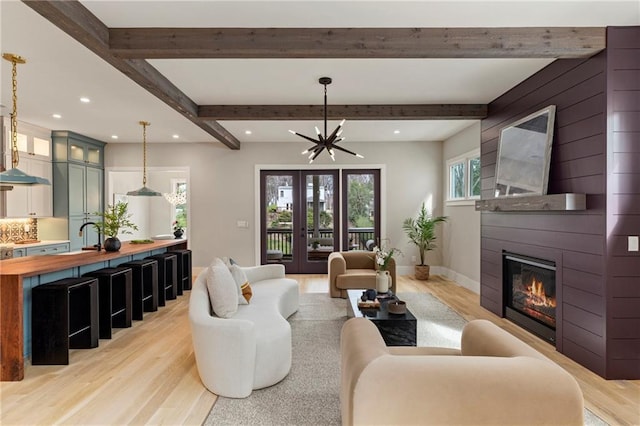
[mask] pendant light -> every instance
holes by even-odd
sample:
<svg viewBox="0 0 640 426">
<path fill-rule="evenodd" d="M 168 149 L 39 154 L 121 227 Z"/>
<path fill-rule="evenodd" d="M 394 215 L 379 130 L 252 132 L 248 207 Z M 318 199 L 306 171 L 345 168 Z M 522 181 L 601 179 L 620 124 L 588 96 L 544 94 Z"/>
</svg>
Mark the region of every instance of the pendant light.
<svg viewBox="0 0 640 426">
<path fill-rule="evenodd" d="M 312 163 L 325 148 L 333 161 L 335 161 L 334 150 L 339 150 L 350 154 L 360 158 L 365 158 L 361 155 L 336 145 L 338 142 L 343 141 L 346 137 L 340 137 L 342 133 L 342 127 L 345 123 L 345 119 L 343 119 L 335 130 L 329 135 L 327 131 L 327 85 L 332 83 L 332 79 L 329 77 L 321 77 L 318 82 L 324 86 L 324 136 L 316 126 L 317 139 L 312 138 L 291 130 L 289 132 L 316 144 L 308 149 L 302 152 L 303 155 L 309 154 L 309 163 Z"/>
<path fill-rule="evenodd" d="M 162 196 L 162 194 L 147 187 L 146 186 L 146 127 L 150 125 L 150 123 L 145 121 L 140 121 L 139 124 L 143 126 L 143 175 L 142 188 L 134 191 L 129 191 L 126 195 L 133 196 Z"/>
<path fill-rule="evenodd" d="M 29 175 L 17 168 L 19 164 L 19 152 L 17 146 L 17 64 L 22 64 L 27 63 L 25 59 L 17 55 L 9 53 L 4 53 L 3 58 L 12 63 L 12 99 L 13 107 L 11 115 L 11 169 L 4 171 L 0 173 L 0 182 L 4 187 L 4 189 L 8 189 L 8 186 L 15 185 L 32 185 L 39 184 L 50 185 L 50 181 L 46 178 Z"/>
</svg>

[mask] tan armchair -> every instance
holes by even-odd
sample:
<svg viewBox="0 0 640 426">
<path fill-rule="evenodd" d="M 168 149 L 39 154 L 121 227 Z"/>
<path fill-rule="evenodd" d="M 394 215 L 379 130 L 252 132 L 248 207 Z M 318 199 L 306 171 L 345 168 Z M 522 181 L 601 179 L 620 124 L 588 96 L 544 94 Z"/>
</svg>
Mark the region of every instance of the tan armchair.
<svg viewBox="0 0 640 426">
<path fill-rule="evenodd" d="M 375 256 L 373 252 L 365 251 L 347 251 L 345 252 L 334 252 L 329 255 L 328 262 L 329 288 L 330 296 L 335 298 L 339 297 L 346 298 L 348 289 L 376 289 L 376 271 Z M 392 281 L 391 288 L 392 292 L 396 293 L 396 268 L 395 259 L 392 258 L 389 263 L 388 268 Z"/>
<path fill-rule="evenodd" d="M 375 325 L 366 318 L 354 318 L 346 321 L 341 334 L 341 413 L 343 426 L 358 425 L 567 425 L 582 426 L 584 409 L 583 395 L 577 382 L 567 371 L 501 328 L 486 320 L 472 320 L 463 329 L 460 350 L 440 347 L 387 347 Z"/>
</svg>

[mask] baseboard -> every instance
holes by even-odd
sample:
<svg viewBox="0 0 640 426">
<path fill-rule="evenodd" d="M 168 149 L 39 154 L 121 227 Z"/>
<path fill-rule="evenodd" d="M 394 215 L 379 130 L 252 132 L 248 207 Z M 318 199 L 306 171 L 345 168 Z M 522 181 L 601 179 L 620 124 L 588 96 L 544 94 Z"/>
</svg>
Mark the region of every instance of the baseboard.
<svg viewBox="0 0 640 426">
<path fill-rule="evenodd" d="M 436 275 L 441 275 L 472 291 L 477 294 L 480 294 L 480 283 L 473 280 L 464 275 L 451 270 L 448 268 L 441 266 L 430 266 L 430 273 Z M 414 266 L 396 266 L 396 273 L 399 275 L 414 275 Z"/>
<path fill-rule="evenodd" d="M 432 273 L 442 275 L 455 282 L 461 286 L 466 288 L 472 291 L 477 294 L 480 294 L 480 283 L 464 275 L 445 267 L 441 266 L 435 266 L 431 268 Z"/>
</svg>

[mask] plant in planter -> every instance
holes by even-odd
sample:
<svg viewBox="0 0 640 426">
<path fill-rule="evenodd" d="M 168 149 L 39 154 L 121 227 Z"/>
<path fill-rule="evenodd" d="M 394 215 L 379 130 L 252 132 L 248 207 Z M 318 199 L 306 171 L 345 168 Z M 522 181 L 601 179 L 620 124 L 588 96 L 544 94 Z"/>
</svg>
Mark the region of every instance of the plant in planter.
<svg viewBox="0 0 640 426">
<path fill-rule="evenodd" d="M 95 227 L 102 232 L 105 236 L 104 247 L 106 251 L 118 251 L 121 246 L 121 241 L 116 237 L 120 234 L 132 234 L 131 230 L 137 230 L 138 228 L 130 219 L 132 215 L 127 212 L 128 204 L 123 202 L 118 202 L 114 205 L 108 205 L 104 213 L 93 213 L 97 215 L 102 215 L 103 220 L 96 222 Z"/>
<path fill-rule="evenodd" d="M 415 273 L 416 279 L 425 280 L 429 278 L 429 274 L 430 266 L 425 264 L 425 253 L 436 248 L 435 241 L 436 239 L 435 228 L 438 223 L 445 222 L 448 218 L 443 216 L 433 217 L 428 214 L 425 206 L 423 202 L 421 209 L 416 218 L 407 218 L 403 223 L 403 229 L 411 242 L 417 246 L 420 254 L 420 264 L 415 266 Z"/>
</svg>

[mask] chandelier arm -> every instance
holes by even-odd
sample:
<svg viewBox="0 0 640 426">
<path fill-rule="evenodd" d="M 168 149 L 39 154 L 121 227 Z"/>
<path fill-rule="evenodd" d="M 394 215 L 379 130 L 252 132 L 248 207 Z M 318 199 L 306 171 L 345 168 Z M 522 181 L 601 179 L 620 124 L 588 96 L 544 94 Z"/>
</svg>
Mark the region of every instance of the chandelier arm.
<svg viewBox="0 0 640 426">
<path fill-rule="evenodd" d="M 311 161 L 314 161 L 318 156 L 325 148 L 324 146 L 320 146 L 320 150 L 319 148 L 316 153 L 312 156 Z"/>
<path fill-rule="evenodd" d="M 358 156 L 358 154 L 354 152 L 336 145 L 332 145 L 331 148 L 332 149 L 336 149 L 350 154 L 356 156 Z"/>
<path fill-rule="evenodd" d="M 301 134 L 297 132 L 294 132 L 294 134 L 300 137 L 316 144 L 320 144 L 321 142 L 316 139 L 314 139 L 305 135 Z"/>
<path fill-rule="evenodd" d="M 345 121 L 346 120 L 342 120 L 342 121 L 335 129 L 332 133 L 327 139 L 328 141 L 333 142 L 336 138 Z"/>
</svg>

